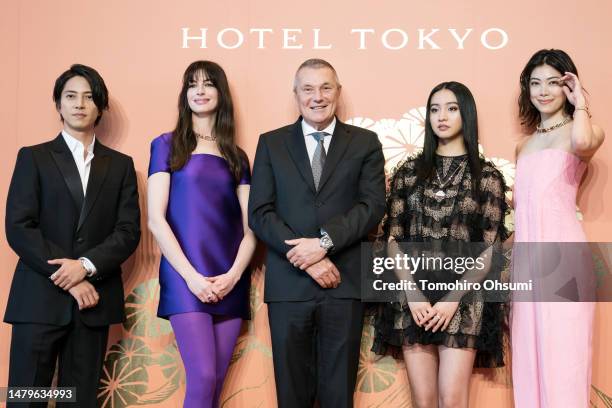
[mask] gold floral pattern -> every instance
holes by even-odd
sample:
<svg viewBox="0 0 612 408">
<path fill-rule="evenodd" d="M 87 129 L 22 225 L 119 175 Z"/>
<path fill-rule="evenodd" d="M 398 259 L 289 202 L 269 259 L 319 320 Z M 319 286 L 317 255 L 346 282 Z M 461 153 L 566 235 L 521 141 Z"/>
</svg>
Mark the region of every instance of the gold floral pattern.
<svg viewBox="0 0 612 408">
<path fill-rule="evenodd" d="M 359 392 L 368 393 L 374 393 L 384 391 L 393 385 L 396 379 L 398 368 L 398 363 L 390 356 L 379 357 L 370 351 L 372 345 L 374 328 L 369 322 L 365 322 L 362 334 L 360 352 L 360 359 L 357 377 L 357 383 L 356 388 Z"/>
<path fill-rule="evenodd" d="M 594 386 L 592 386 L 593 394 L 600 400 L 603 405 L 598 405 L 596 400 L 596 402 L 595 403 L 591 402 L 593 408 L 598 408 L 601 406 L 607 408 L 612 408 L 612 397 L 611 397 L 606 394 L 601 390 Z"/>
<path fill-rule="evenodd" d="M 260 340 L 257 335 L 255 322 L 257 314 L 263 306 L 263 301 L 260 294 L 263 284 L 263 274 L 261 270 L 255 270 L 252 275 L 252 281 L 250 291 L 250 300 L 251 320 L 247 321 L 247 328 L 246 332 L 240 335 L 237 341 L 230 363 L 230 365 L 235 363 L 243 357 L 249 352 L 255 350 L 270 358 L 272 357 L 272 351 L 271 347 Z"/>
<path fill-rule="evenodd" d="M 147 364 L 152 361 L 150 350 L 141 340 L 127 339 L 121 339 L 118 344 L 113 345 L 107 353 L 103 368 L 102 376 L 98 396 L 98 403 L 103 408 L 123 408 L 136 403 L 140 397 L 146 392 L 148 385 L 148 374 L 145 368 Z"/>
<path fill-rule="evenodd" d="M 140 283 L 128 296 L 125 304 L 126 320 L 123 327 L 132 335 L 142 337 L 144 336 L 153 338 L 172 333 L 172 329 L 170 324 L 167 320 L 158 318 L 156 314 L 159 301 L 159 283 L 157 278 Z"/>
<path fill-rule="evenodd" d="M 185 380 L 184 368 L 175 342 L 165 348 L 157 357 L 154 364 L 148 368 L 152 371 L 161 371 L 165 381 L 160 385 L 140 396 L 136 405 L 147 405 L 160 403 L 168 399 L 171 395 L 175 393 L 179 387 Z"/>
</svg>

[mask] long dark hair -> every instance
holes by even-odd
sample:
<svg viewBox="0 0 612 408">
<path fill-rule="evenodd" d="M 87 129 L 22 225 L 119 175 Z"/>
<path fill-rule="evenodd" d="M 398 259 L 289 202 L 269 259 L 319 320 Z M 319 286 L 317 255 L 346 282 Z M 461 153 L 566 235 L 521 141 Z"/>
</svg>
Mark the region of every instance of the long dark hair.
<svg viewBox="0 0 612 408">
<path fill-rule="evenodd" d="M 519 111 L 519 117 L 522 125 L 529 133 L 533 131 L 541 120 L 540 113 L 531 102 L 530 97 L 530 78 L 534 69 L 543 65 L 548 65 L 558 71 L 563 75 L 566 72 L 570 72 L 578 76 L 578 72 L 574 63 L 567 53 L 558 49 L 542 49 L 534 54 L 529 60 L 523 70 L 520 76 L 520 94 L 518 99 Z M 568 116 L 572 116 L 575 108 L 571 103 L 566 102 L 564 106 L 564 111 Z"/>
<path fill-rule="evenodd" d="M 436 170 L 435 155 L 438 145 L 438 138 L 435 134 L 430 122 L 430 116 L 431 102 L 433 95 L 441 90 L 446 89 L 452 92 L 456 97 L 462 122 L 462 133 L 465 146 L 467 151 L 473 192 L 477 194 L 482 172 L 482 166 L 478 148 L 478 124 L 476 104 L 472 94 L 466 86 L 458 82 L 452 81 L 440 83 L 432 89 L 427 101 L 425 124 L 425 134 L 423 150 L 418 159 L 417 166 L 417 177 L 420 183 L 432 178 Z"/>
<path fill-rule="evenodd" d="M 176 126 L 173 132 L 170 165 L 172 172 L 180 169 L 186 164 L 197 145 L 197 138 L 193 130 L 192 113 L 187 100 L 187 93 L 190 83 L 197 80 L 198 75 L 203 75 L 214 85 L 218 92 L 218 102 L 213 129 L 213 133 L 216 137 L 217 145 L 221 154 L 228 162 L 231 172 L 236 180 L 240 180 L 243 163 L 246 159 L 246 154 L 235 144 L 235 124 L 232 98 L 225 72 L 218 64 L 210 61 L 195 61 L 189 65 L 183 75 L 182 88 L 178 100 L 179 113 Z"/>
</svg>

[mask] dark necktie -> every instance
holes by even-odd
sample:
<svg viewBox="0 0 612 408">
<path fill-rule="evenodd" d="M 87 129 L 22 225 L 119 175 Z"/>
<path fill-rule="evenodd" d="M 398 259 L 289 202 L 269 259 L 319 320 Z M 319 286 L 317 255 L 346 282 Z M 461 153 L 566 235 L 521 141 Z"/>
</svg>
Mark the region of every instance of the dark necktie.
<svg viewBox="0 0 612 408">
<path fill-rule="evenodd" d="M 314 153 L 311 165 L 316 190 L 318 190 L 320 180 L 324 166 L 326 158 L 326 153 L 324 145 L 324 138 L 329 134 L 325 132 L 315 132 L 310 135 L 317 141 L 317 146 Z"/>
</svg>

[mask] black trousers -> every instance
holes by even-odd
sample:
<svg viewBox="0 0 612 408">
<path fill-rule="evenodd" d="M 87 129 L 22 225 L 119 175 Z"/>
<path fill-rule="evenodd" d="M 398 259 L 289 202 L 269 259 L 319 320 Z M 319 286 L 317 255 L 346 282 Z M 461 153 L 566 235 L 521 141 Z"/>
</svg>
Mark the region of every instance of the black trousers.
<svg viewBox="0 0 612 408">
<path fill-rule="evenodd" d="M 8 386 L 13 387 L 51 387 L 57 359 L 59 358 L 58 377 L 58 387 L 76 387 L 76 403 L 58 403 L 56 407 L 67 407 L 92 408 L 97 407 L 97 397 L 98 385 L 106 350 L 109 326 L 89 327 L 82 323 L 78 312 L 74 312 L 71 324 L 64 326 L 58 326 L 34 323 L 14 323 L 12 329 Z M 47 402 L 41 403 L 9 403 L 6 407 L 47 407 Z"/>
<path fill-rule="evenodd" d="M 268 302 L 268 311 L 271 333 L 278 408 L 312 408 L 317 398 L 321 408 L 352 408 L 359 360 L 364 306 L 358 299 L 336 299 L 321 291 L 319 296 L 312 300 L 295 302 Z"/>
</svg>

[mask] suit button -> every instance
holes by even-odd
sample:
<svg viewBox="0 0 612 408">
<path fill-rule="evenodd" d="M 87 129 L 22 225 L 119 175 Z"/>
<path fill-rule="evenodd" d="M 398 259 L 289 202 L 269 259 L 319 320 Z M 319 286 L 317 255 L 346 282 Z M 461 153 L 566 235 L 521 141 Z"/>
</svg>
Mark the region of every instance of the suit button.
<svg viewBox="0 0 612 408">
<path fill-rule="evenodd" d="M 323 204 L 322 202 L 318 201 L 316 201 L 315 204 L 316 208 L 320 208 Z"/>
<path fill-rule="evenodd" d="M 80 244 L 84 242 L 84 239 L 81 237 L 79 237 L 75 240 L 77 241 L 75 242 Z"/>
</svg>

